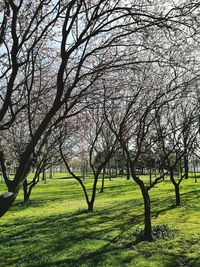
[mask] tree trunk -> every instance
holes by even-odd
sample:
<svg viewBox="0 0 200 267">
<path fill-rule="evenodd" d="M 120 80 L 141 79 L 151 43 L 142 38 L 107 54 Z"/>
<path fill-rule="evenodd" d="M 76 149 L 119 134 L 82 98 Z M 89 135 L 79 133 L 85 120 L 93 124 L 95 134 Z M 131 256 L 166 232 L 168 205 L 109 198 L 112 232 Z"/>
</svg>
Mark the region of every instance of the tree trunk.
<svg viewBox="0 0 200 267">
<path fill-rule="evenodd" d="M 165 177 L 164 176 L 164 167 L 162 163 L 160 162 L 159 161 L 158 171 L 160 176 L 163 176 L 163 181 Z"/>
<path fill-rule="evenodd" d="M 195 183 L 197 183 L 197 178 L 195 165 L 193 165 L 193 171 L 195 179 Z"/>
<path fill-rule="evenodd" d="M 28 189 L 27 180 L 28 179 L 26 179 L 23 184 L 23 188 L 24 198 L 24 203 L 27 203 L 29 199 Z"/>
<path fill-rule="evenodd" d="M 46 182 L 46 170 L 43 170 L 42 173 L 42 182 L 43 180 L 45 184 Z"/>
<path fill-rule="evenodd" d="M 128 166 L 126 166 L 127 170 L 127 180 L 130 180 L 130 172 L 129 163 L 128 160 L 126 165 Z"/>
<path fill-rule="evenodd" d="M 174 176 L 173 169 L 170 169 L 170 179 L 174 186 L 175 190 L 175 194 L 176 206 L 179 206 L 180 204 L 180 195 L 179 184 L 175 181 Z"/>
<path fill-rule="evenodd" d="M 151 186 L 152 183 L 152 168 L 150 163 L 149 176 L 149 182 Z"/>
<path fill-rule="evenodd" d="M 18 192 L 16 193 L 10 192 L 6 192 L 0 195 L 0 217 L 1 217 L 8 211 L 12 204 L 15 200 L 17 196 Z"/>
<path fill-rule="evenodd" d="M 82 179 L 84 182 L 85 178 L 85 166 L 82 166 L 81 170 L 82 174 Z"/>
<path fill-rule="evenodd" d="M 111 170 L 111 164 L 109 160 L 109 179 L 111 182 L 111 175 L 112 177 Z"/>
<path fill-rule="evenodd" d="M 103 193 L 104 191 L 104 187 L 105 173 L 105 166 L 103 169 L 102 181 L 101 190 L 100 192 Z"/>
<path fill-rule="evenodd" d="M 188 165 L 188 159 L 187 155 L 184 155 L 184 167 L 185 175 L 185 179 L 188 179 L 189 168 Z"/>
<path fill-rule="evenodd" d="M 53 178 L 53 174 L 52 165 L 50 168 L 50 178 Z"/>
<path fill-rule="evenodd" d="M 88 210 L 86 211 L 90 212 L 94 212 L 93 211 L 94 202 L 89 202 L 88 205 Z"/>
<path fill-rule="evenodd" d="M 94 181 L 93 185 L 92 192 L 91 200 L 87 202 L 89 203 L 87 203 L 88 205 L 88 212 L 93 212 L 93 208 L 95 200 L 96 194 L 96 190 L 98 179 L 98 175 L 100 174 L 96 175 L 94 173 Z"/>
<path fill-rule="evenodd" d="M 150 197 L 148 191 L 144 185 L 144 184 L 139 188 L 141 189 L 144 202 L 144 217 L 145 215 L 144 222 L 144 240 L 149 241 L 153 241 L 152 233 L 151 218 L 151 210 Z"/>
<path fill-rule="evenodd" d="M 177 183 L 175 186 L 175 190 L 176 202 L 176 206 L 179 206 L 180 204 L 180 193 L 179 186 Z"/>
<path fill-rule="evenodd" d="M 118 161 L 116 161 L 115 166 L 115 175 L 117 179 L 118 176 Z"/>
</svg>

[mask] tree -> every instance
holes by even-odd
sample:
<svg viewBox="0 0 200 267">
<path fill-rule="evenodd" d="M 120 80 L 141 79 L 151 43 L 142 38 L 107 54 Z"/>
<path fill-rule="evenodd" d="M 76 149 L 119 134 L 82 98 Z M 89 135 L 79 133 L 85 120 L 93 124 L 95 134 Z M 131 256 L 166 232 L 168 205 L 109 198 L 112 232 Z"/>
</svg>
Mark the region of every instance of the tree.
<svg viewBox="0 0 200 267">
<path fill-rule="evenodd" d="M 181 97 L 172 103 L 168 103 L 164 108 L 160 110 L 161 114 L 158 114 L 156 122 L 157 127 L 157 134 L 159 137 L 159 141 L 162 145 L 162 151 L 164 155 L 162 164 L 169 172 L 170 179 L 173 185 L 174 185 L 176 201 L 176 206 L 180 205 L 181 201 L 180 196 L 180 185 L 183 179 L 188 173 L 188 167 L 189 166 L 185 167 L 185 159 L 187 156 L 187 166 L 189 156 L 193 154 L 195 150 L 197 141 L 198 127 L 198 118 L 195 106 L 191 105 L 191 103 L 186 101 L 185 97 Z M 174 171 L 180 172 L 179 177 L 175 178 Z"/>
<path fill-rule="evenodd" d="M 151 181 L 151 185 L 146 185 L 144 181 L 137 176 L 136 167 L 142 155 L 151 151 L 157 142 L 160 146 L 160 137 L 155 135 L 155 127 L 154 125 L 161 109 L 169 103 L 174 103 L 185 91 L 186 86 L 193 84 L 194 80 L 197 78 L 196 73 L 191 74 L 188 70 L 173 66 L 170 59 L 168 63 L 167 62 L 161 67 L 158 60 L 158 64 L 149 60 L 149 64 L 140 68 L 140 70 L 129 70 L 125 73 L 131 73 L 131 82 L 126 83 L 129 78 L 126 74 L 126 81 L 122 81 L 122 90 L 124 93 L 127 85 L 127 93 L 120 95 L 118 89 L 116 97 L 108 100 L 105 106 L 105 112 L 107 120 L 113 132 L 116 136 L 123 150 L 125 151 L 127 160 L 129 164 L 132 178 L 140 188 L 144 203 L 144 239 L 152 242 L 151 215 L 151 208 L 149 191 L 159 182 L 163 180 L 165 173 Z M 149 141 L 152 140 L 152 134 L 153 136 L 153 142 Z M 186 83 L 185 77 L 187 77 L 187 81 Z M 174 132 L 176 130 L 172 128 Z M 127 139 L 129 140 L 127 145 Z"/>
<path fill-rule="evenodd" d="M 68 136 L 65 135 L 67 134 L 65 124 L 64 126 L 65 136 L 61 131 L 60 142 L 60 151 L 61 157 L 67 168 L 70 174 L 78 181 L 81 186 L 83 190 L 88 208 L 88 212 L 93 212 L 94 205 L 99 177 L 102 171 L 103 171 L 105 175 L 105 168 L 111 158 L 114 154 L 117 148 L 117 141 L 114 135 L 112 133 L 109 137 L 107 134 L 109 129 L 104 116 L 102 104 L 97 99 L 97 102 L 94 102 L 91 109 L 87 109 L 79 114 L 79 127 L 76 133 L 73 130 L 73 135 L 76 134 L 76 137 Z M 69 140 L 76 140 L 77 145 L 72 147 L 73 152 L 72 155 L 77 156 L 82 153 L 82 147 L 84 144 L 84 150 L 87 155 L 88 161 L 93 174 L 93 182 L 91 195 L 90 197 L 83 179 L 72 171 L 70 167 L 69 160 L 69 154 L 70 156 L 68 145 L 71 141 Z M 66 145 L 68 148 L 63 149 Z"/>
</svg>

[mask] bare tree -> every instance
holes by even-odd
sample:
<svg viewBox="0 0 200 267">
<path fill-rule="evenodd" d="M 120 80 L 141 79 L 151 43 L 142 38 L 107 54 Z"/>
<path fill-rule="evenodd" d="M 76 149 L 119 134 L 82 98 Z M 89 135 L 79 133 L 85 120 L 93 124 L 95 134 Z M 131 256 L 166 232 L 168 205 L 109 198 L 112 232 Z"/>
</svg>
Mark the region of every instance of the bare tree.
<svg viewBox="0 0 200 267">
<path fill-rule="evenodd" d="M 160 67 L 159 62 L 157 68 L 155 62 L 149 61 L 149 64 L 139 70 L 132 70 L 132 80 L 128 82 L 126 81 L 130 78 L 126 74 L 126 80 L 123 81 L 123 93 L 127 85 L 127 93 L 120 95 L 118 90 L 116 97 L 109 98 L 105 106 L 105 112 L 109 125 L 116 136 L 126 154 L 126 158 L 129 163 L 132 178 L 136 182 L 140 189 L 143 197 L 144 205 L 144 239 L 150 241 L 152 240 L 151 219 L 151 210 L 149 190 L 153 188 L 157 183 L 163 180 L 165 173 L 151 180 L 148 186 L 137 174 L 136 167 L 143 154 L 147 154 L 153 149 L 156 142 L 160 143 L 159 136 L 156 132 L 154 125 L 161 109 L 170 102 L 174 103 L 182 94 L 185 90 L 186 85 L 192 84 L 197 77 L 195 72 L 192 76 L 188 75 L 188 79 L 186 83 L 185 78 L 189 71 L 181 68 L 175 68 L 166 62 L 162 68 Z M 154 76 L 148 75 L 153 72 Z M 136 76 L 138 71 L 140 75 Z M 129 140 L 127 145 L 127 139 Z"/>
<path fill-rule="evenodd" d="M 104 116 L 103 111 L 102 104 L 97 102 L 93 104 L 91 109 L 84 110 L 79 116 L 79 126 L 78 130 L 76 134 L 76 141 L 78 145 L 73 147 L 74 152 L 73 154 L 77 157 L 83 151 L 79 149 L 80 145 L 82 147 L 85 143 L 85 152 L 88 156 L 89 165 L 92 171 L 93 175 L 93 183 L 92 188 L 91 197 L 90 197 L 87 189 L 83 179 L 72 171 L 69 161 L 69 149 L 63 149 L 64 145 L 69 142 L 69 137 L 64 136 L 64 140 L 61 132 L 60 145 L 60 149 L 61 157 L 67 168 L 70 174 L 78 181 L 81 186 L 83 190 L 88 208 L 88 212 L 93 212 L 94 204 L 96 196 L 97 185 L 101 172 L 104 171 L 106 166 L 113 155 L 117 148 L 117 141 L 114 135 L 112 133 L 108 138 L 107 134 L 109 129 Z M 106 144 L 107 141 L 110 144 Z"/>
<path fill-rule="evenodd" d="M 159 138 L 159 145 L 161 144 L 163 155 L 164 155 L 162 165 L 163 163 L 164 168 L 168 170 L 171 181 L 175 189 L 176 203 L 177 207 L 181 203 L 180 192 L 180 185 L 183 179 L 188 173 L 188 159 L 194 152 L 196 147 L 198 130 L 198 118 L 195 106 L 191 105 L 191 103 L 183 97 L 180 96 L 178 100 L 172 103 L 168 103 L 164 108 L 160 110 L 161 114 L 158 114 L 156 121 L 157 134 Z M 175 171 L 180 173 L 176 179 L 174 173 Z M 187 168 L 186 166 L 186 156 L 187 158 Z"/>
</svg>

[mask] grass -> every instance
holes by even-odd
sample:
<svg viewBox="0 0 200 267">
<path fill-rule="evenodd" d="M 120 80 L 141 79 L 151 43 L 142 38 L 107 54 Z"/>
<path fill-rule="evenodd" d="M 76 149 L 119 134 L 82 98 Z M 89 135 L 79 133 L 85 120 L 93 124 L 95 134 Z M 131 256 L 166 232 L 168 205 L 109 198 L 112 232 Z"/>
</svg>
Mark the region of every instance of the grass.
<svg viewBox="0 0 200 267">
<path fill-rule="evenodd" d="M 182 202 L 180 207 L 174 207 L 174 194 L 173 187 L 169 181 L 165 181 L 151 190 L 152 210 L 152 225 L 166 224 L 178 234 L 168 239 L 158 239 L 154 242 L 137 242 L 136 233 L 143 228 L 143 205 L 140 192 L 132 180 L 105 180 L 105 193 L 97 193 L 95 205 L 95 213 L 85 213 L 86 206 L 82 190 L 76 181 L 64 179 L 49 179 L 46 184 L 41 183 L 33 190 L 30 203 L 24 206 L 21 193 L 10 211 L 0 219 L 0 266 L 4 267 L 19 266 L 74 266 L 88 267 L 97 266 L 115 266 L 162 267 L 185 266 L 200 267 L 200 200 L 199 202 L 200 192 L 199 184 L 192 179 L 184 180 L 181 185 L 181 198 Z M 91 180 L 86 181 L 89 190 L 92 185 Z M 4 184 L 0 185 L 3 191 Z"/>
</svg>

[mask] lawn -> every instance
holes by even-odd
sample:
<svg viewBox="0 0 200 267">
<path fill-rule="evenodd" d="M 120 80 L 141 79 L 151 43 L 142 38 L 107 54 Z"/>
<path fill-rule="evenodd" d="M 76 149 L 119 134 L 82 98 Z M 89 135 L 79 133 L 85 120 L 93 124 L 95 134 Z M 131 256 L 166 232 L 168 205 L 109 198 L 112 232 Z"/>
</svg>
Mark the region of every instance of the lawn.
<svg viewBox="0 0 200 267">
<path fill-rule="evenodd" d="M 88 267 L 97 266 L 115 266 L 162 267 L 185 266 L 200 267 L 200 185 L 192 179 L 184 180 L 181 185 L 181 198 L 182 202 L 180 207 L 174 207 L 174 194 L 173 187 L 169 181 L 162 182 L 151 190 L 152 208 L 152 222 L 154 226 L 165 223 L 175 234 L 165 239 L 159 239 L 150 243 L 137 241 L 137 234 L 143 227 L 143 205 L 140 192 L 132 180 L 119 179 L 105 182 L 105 193 L 97 193 L 94 213 L 85 213 L 86 206 L 83 194 L 78 183 L 70 179 L 48 179 L 46 184 L 41 182 L 33 190 L 30 203 L 24 206 L 21 193 L 10 211 L 0 219 L 0 266 L 4 267 L 19 266 L 74 266 Z M 91 179 L 86 184 L 91 189 Z M 5 185 L 1 184 L 1 189 Z"/>
</svg>

